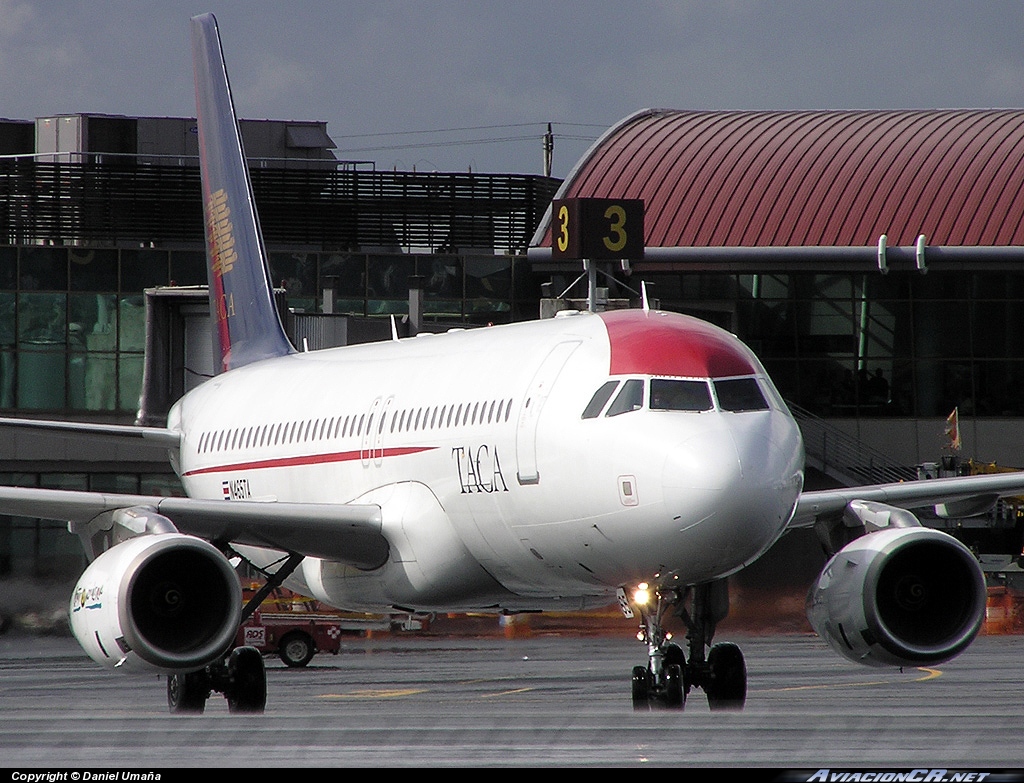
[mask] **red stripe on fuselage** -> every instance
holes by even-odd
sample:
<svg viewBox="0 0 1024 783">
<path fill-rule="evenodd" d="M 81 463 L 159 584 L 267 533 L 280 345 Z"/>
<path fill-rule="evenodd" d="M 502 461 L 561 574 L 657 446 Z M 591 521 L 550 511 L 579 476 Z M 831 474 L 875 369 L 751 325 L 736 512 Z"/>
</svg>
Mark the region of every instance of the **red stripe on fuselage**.
<svg viewBox="0 0 1024 783">
<path fill-rule="evenodd" d="M 184 476 L 191 476 L 231 471 L 303 466 L 308 465 L 353 461 L 363 459 L 376 459 L 384 457 L 402 456 L 432 450 L 437 447 L 405 447 L 401 448 L 359 450 L 353 451 L 304 455 L 214 466 L 186 471 Z"/>
<path fill-rule="evenodd" d="M 610 375 L 636 374 L 693 377 L 725 377 L 754 374 L 758 370 L 747 348 L 734 337 L 720 328 L 701 320 L 680 314 L 637 310 L 604 311 L 601 315 L 609 335 L 611 350 Z"/>
</svg>

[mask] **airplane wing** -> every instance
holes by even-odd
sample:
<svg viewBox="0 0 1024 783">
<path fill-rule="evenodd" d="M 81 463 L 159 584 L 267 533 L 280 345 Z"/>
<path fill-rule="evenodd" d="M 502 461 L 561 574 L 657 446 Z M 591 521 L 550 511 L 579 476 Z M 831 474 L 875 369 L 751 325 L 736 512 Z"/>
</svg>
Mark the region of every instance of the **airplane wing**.
<svg viewBox="0 0 1024 783">
<path fill-rule="evenodd" d="M 180 444 L 180 433 L 173 429 L 127 425 L 118 425 L 34 419 L 23 419 L 0 417 L 0 427 L 26 430 L 38 433 L 73 436 L 86 436 L 115 441 L 132 441 L 137 445 L 150 446 L 167 449 L 177 449 Z"/>
<path fill-rule="evenodd" d="M 375 505 L 295 503 L 207 500 L 177 497 L 150 496 L 11 487 L 0 487 L 0 514 L 5 514 L 66 521 L 71 532 L 78 532 L 101 516 L 124 509 L 147 508 L 170 520 L 179 531 L 217 542 L 228 542 L 273 548 L 327 559 L 365 569 L 378 567 L 387 559 L 388 543 L 381 531 L 381 508 Z"/>
<path fill-rule="evenodd" d="M 878 502 L 901 508 L 909 509 L 935 505 L 963 504 L 967 507 L 983 507 L 992 503 L 1001 496 L 1024 494 L 1024 471 L 1007 473 L 931 479 L 875 485 L 803 492 L 800 496 L 788 528 L 812 527 L 818 519 L 841 513 L 850 502 L 857 500 Z"/>
</svg>

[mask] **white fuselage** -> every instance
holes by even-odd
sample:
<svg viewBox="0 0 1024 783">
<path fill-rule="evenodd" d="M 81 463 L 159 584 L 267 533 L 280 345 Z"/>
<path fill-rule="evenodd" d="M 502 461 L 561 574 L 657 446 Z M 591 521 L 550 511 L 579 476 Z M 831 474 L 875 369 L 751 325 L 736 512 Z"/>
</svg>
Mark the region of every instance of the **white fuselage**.
<svg viewBox="0 0 1024 783">
<path fill-rule="evenodd" d="M 729 575 L 758 557 L 782 534 L 801 488 L 803 452 L 797 426 L 755 357 L 733 337 L 686 316 L 630 311 L 626 315 L 588 314 L 286 356 L 255 363 L 216 377 L 184 397 L 172 410 L 169 425 L 183 433 L 177 468 L 191 497 L 318 503 L 373 503 L 380 506 L 391 553 L 388 564 L 369 573 L 309 557 L 291 579 L 293 586 L 337 607 L 366 611 L 487 608 L 543 608 L 553 601 L 576 607 L 607 601 L 617 587 L 638 581 L 676 578 L 685 586 Z M 715 392 L 706 411 L 652 409 L 650 378 L 690 379 L 715 390 L 713 378 L 752 377 L 765 397 L 763 409 L 724 411 Z M 608 416 L 629 379 L 642 394 L 638 407 Z M 599 411 L 583 415 L 596 391 L 611 380 L 619 382 Z M 279 552 L 249 552 L 265 565 L 280 558 Z"/>
</svg>

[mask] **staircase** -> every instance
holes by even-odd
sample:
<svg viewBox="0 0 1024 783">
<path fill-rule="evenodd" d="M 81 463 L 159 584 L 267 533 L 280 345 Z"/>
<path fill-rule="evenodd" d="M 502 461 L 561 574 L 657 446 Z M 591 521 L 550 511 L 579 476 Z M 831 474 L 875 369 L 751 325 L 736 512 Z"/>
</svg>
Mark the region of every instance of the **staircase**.
<svg viewBox="0 0 1024 783">
<path fill-rule="evenodd" d="M 859 440 L 797 405 L 786 402 L 801 429 L 804 440 L 806 464 L 821 471 L 846 486 L 898 482 L 918 479 L 916 468 L 899 464 L 881 452 L 863 445 Z"/>
</svg>

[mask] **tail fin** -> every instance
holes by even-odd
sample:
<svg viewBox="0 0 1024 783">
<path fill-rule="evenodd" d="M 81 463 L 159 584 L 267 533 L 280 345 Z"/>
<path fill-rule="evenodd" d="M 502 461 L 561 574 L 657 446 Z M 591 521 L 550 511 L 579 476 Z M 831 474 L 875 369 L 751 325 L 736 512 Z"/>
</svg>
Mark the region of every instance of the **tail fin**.
<svg viewBox="0 0 1024 783">
<path fill-rule="evenodd" d="M 232 100 L 216 20 L 211 13 L 192 18 L 191 24 L 204 213 L 211 317 L 214 323 L 214 358 L 219 373 L 263 359 L 295 352 L 281 324 L 274 302 L 272 285 L 240 134 Z"/>
</svg>

